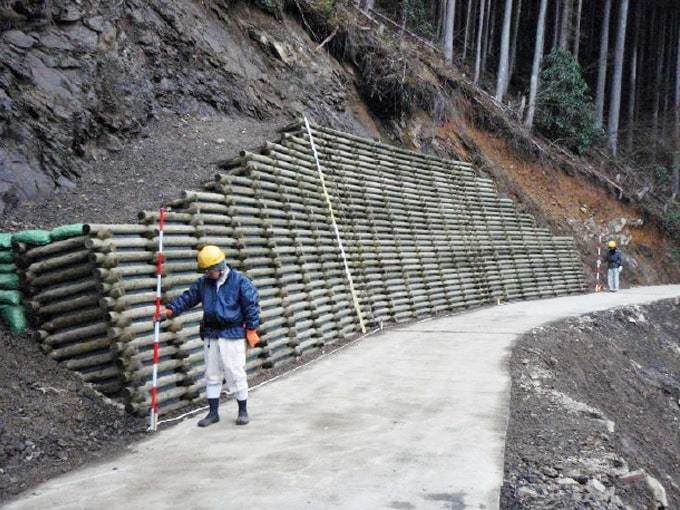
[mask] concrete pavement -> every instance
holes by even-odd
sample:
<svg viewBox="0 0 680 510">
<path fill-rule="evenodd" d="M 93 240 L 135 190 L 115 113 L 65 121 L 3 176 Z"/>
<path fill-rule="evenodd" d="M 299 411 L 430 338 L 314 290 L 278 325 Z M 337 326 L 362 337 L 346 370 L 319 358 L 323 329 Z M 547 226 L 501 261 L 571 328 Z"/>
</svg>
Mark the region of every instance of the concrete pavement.
<svg viewBox="0 0 680 510">
<path fill-rule="evenodd" d="M 218 508 L 291 509 L 497 509 L 503 471 L 504 440 L 509 412 L 510 380 L 506 360 L 515 339 L 540 324 L 618 306 L 643 303 L 680 296 L 680 285 L 628 289 L 617 293 L 591 294 L 497 306 L 394 328 L 355 343 L 252 392 L 250 400 L 251 424 L 246 427 L 234 426 L 235 402 L 222 403 L 220 423 L 207 429 L 196 428 L 197 416 L 131 447 L 129 452 L 115 459 L 75 471 L 38 486 L 7 505 L 6 509 L 165 508 L 208 509 Z"/>
</svg>

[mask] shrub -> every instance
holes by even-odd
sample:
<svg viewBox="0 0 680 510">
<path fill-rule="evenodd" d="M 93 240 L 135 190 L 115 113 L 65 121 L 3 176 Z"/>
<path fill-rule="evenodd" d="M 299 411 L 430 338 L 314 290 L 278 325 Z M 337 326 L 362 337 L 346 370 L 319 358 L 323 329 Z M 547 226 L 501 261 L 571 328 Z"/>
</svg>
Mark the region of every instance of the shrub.
<svg viewBox="0 0 680 510">
<path fill-rule="evenodd" d="M 573 56 L 567 51 L 557 48 L 550 53 L 545 59 L 540 79 L 540 88 L 537 98 L 536 128 L 549 139 L 556 141 L 579 153 L 588 148 L 601 131 L 595 127 L 593 101 L 589 94 L 588 86 L 582 76 L 580 66 Z"/>
</svg>

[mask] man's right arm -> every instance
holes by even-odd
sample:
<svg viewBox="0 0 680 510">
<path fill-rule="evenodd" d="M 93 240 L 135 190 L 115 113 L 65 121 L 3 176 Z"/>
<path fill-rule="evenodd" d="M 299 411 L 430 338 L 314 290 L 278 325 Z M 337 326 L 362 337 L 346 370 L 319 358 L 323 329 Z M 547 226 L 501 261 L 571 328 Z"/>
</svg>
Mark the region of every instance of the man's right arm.
<svg viewBox="0 0 680 510">
<path fill-rule="evenodd" d="M 173 316 L 177 316 L 201 302 L 202 296 L 200 290 L 201 279 L 199 279 L 188 289 L 179 296 L 173 300 L 167 305 L 166 310 L 170 311 L 170 315 L 166 313 L 166 317 L 169 318 Z"/>
</svg>

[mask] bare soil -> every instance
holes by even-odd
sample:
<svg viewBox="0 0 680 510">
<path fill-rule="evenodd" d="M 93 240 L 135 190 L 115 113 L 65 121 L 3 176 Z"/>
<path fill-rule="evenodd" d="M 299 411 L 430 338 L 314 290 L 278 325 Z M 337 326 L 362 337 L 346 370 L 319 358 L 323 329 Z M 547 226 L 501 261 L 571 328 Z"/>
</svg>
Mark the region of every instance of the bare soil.
<svg viewBox="0 0 680 510">
<path fill-rule="evenodd" d="M 32 228 L 50 228 L 69 223 L 138 223 L 137 215 L 140 211 L 160 207 L 161 203 L 179 198 L 183 190 L 197 190 L 204 183 L 213 180 L 217 169 L 215 161 L 237 156 L 241 150 L 254 148 L 277 138 L 277 130 L 291 120 L 282 118 L 263 121 L 244 116 L 228 116 L 224 115 L 202 116 L 166 113 L 157 120 L 146 126 L 141 137 L 123 143 L 114 150 L 99 150 L 89 171 L 82 176 L 76 188 L 64 189 L 49 200 L 29 201 L 9 213 L 5 219 L 8 231 Z"/>
<path fill-rule="evenodd" d="M 0 503 L 28 490 L 44 481 L 82 466 L 124 453 L 127 446 L 145 438 L 148 433 L 146 418 L 135 417 L 125 412 L 123 406 L 97 392 L 74 373 L 43 355 L 36 342 L 27 335 L 13 336 L 2 326 L 0 335 Z M 295 369 L 321 356 L 340 348 L 354 340 L 349 338 L 304 354 L 283 364 L 248 377 L 251 388 Z M 159 432 L 183 419 L 204 414 L 201 404 L 191 404 L 163 416 Z M 236 406 L 231 402 L 222 404 L 220 413 L 225 420 L 236 416 Z"/>
<path fill-rule="evenodd" d="M 515 346 L 510 361 L 512 380 L 511 413 L 506 444 L 504 483 L 501 496 L 501 509 L 531 509 L 540 508 L 655 509 L 660 507 L 645 481 L 626 483 L 621 477 L 630 471 L 643 470 L 657 480 L 665 490 L 669 508 L 680 508 L 680 300 L 675 299 L 644 306 L 631 306 L 588 315 L 536 329 L 524 336 Z"/>
</svg>

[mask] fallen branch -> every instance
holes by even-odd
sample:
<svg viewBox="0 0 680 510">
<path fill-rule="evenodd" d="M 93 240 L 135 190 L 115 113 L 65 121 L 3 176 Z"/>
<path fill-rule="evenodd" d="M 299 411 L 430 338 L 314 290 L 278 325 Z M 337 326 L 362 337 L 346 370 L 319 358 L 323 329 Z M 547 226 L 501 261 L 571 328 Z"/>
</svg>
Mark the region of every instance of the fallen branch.
<svg viewBox="0 0 680 510">
<path fill-rule="evenodd" d="M 338 31 L 337 25 L 330 35 L 323 40 L 315 49 L 315 51 L 318 51 L 331 40 L 334 38 Z"/>
</svg>

